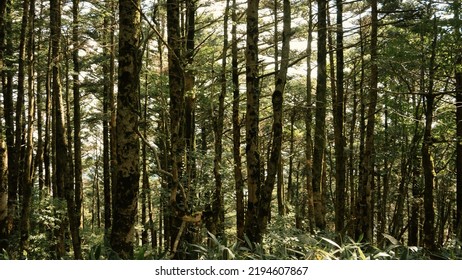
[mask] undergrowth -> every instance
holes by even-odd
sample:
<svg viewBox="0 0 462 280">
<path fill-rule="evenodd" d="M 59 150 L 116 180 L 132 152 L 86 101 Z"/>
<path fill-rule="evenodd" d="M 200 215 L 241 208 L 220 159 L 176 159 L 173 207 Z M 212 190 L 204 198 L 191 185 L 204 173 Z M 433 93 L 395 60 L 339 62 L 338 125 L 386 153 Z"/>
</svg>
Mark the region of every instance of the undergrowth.
<svg viewBox="0 0 462 280">
<path fill-rule="evenodd" d="M 340 238 L 335 234 L 327 232 L 318 232 L 312 235 L 288 226 L 283 219 L 274 219 L 270 225 L 266 234 L 261 244 L 254 244 L 248 238 L 238 241 L 221 240 L 209 232 L 204 236 L 201 244 L 184 244 L 178 248 L 178 255 L 185 259 L 214 260 L 346 260 L 418 260 L 435 259 L 458 260 L 462 259 L 462 243 L 455 240 L 449 242 L 437 251 L 430 252 L 421 247 L 407 246 L 388 234 L 382 234 L 384 240 L 381 247 L 369 244 L 361 240 L 355 240 L 347 236 Z M 109 242 L 105 237 L 104 230 L 96 228 L 86 227 L 81 231 L 82 241 L 82 249 L 84 258 L 89 260 L 112 259 L 117 259 L 117 254 L 110 249 Z M 52 215 L 42 215 L 42 224 L 45 229 L 45 233 L 34 232 L 30 238 L 30 248 L 27 255 L 27 259 L 54 259 L 54 253 L 51 235 L 56 223 L 54 220 L 44 219 Z M 135 246 L 134 260 L 152 260 L 171 259 L 172 255 L 160 248 L 154 248 L 148 244 Z M 18 251 L 13 253 L 5 251 L 0 252 L 0 259 L 18 259 Z M 68 252 L 67 259 L 72 259 L 72 244 L 67 244 Z"/>
</svg>

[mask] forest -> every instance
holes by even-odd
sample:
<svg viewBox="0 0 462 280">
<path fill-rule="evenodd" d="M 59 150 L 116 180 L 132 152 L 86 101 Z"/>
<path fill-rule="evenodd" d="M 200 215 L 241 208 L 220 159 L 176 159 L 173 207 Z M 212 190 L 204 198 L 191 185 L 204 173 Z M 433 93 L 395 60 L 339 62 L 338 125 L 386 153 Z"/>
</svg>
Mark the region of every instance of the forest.
<svg viewBox="0 0 462 280">
<path fill-rule="evenodd" d="M 0 0 L 0 259 L 208 259 L 356 259 L 462 259 L 462 25 L 460 0 L 104 0 Z"/>
</svg>

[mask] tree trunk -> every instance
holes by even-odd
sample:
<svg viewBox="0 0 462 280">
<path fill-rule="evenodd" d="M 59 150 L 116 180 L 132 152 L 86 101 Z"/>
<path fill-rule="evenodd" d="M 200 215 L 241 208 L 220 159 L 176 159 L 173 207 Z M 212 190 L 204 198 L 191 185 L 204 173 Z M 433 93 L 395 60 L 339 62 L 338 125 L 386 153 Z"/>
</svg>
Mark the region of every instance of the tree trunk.
<svg viewBox="0 0 462 280">
<path fill-rule="evenodd" d="M 422 165 L 424 181 L 424 208 L 425 218 L 423 228 L 424 237 L 423 244 L 424 246 L 431 251 L 435 250 L 435 224 L 434 197 L 433 193 L 436 173 L 434 167 L 434 162 L 431 153 L 431 148 L 433 143 L 432 136 L 433 117 L 435 104 L 434 86 L 435 72 L 435 64 L 437 41 L 438 36 L 436 31 L 436 19 L 434 19 L 434 30 L 433 28 L 434 35 L 431 47 L 431 55 L 429 63 L 429 81 L 427 94 L 424 96 L 425 104 L 425 126 L 422 147 L 421 151 L 422 155 Z"/>
<path fill-rule="evenodd" d="M 139 188 L 140 171 L 139 164 L 139 137 L 138 132 L 139 110 L 139 94 L 141 59 L 140 50 L 141 27 L 140 17 L 140 1 L 119 0 L 119 59 L 116 134 L 117 154 L 117 181 L 113 188 L 113 225 L 111 235 L 111 247 L 120 259 L 133 259 L 134 250 L 133 245 L 135 230 Z"/>
<path fill-rule="evenodd" d="M 337 72 L 335 97 L 333 100 L 335 147 L 336 167 L 335 166 L 336 189 L 335 196 L 336 200 L 335 223 L 335 229 L 337 233 L 341 233 L 344 229 L 345 199 L 345 176 L 346 164 L 344 146 L 345 148 L 343 127 L 344 117 L 344 76 L 343 72 L 344 66 L 343 35 L 343 0 L 337 0 L 336 3 L 337 8 L 336 35 L 336 72 Z"/>
<path fill-rule="evenodd" d="M 16 158 L 17 154 L 15 145 L 14 126 L 14 115 L 13 92 L 13 68 L 14 70 L 13 60 L 7 59 L 5 61 L 5 67 L 3 70 L 3 90 L 4 106 L 5 128 L 7 149 L 8 163 L 8 213 L 7 221 L 8 233 L 12 234 L 16 229 L 15 219 L 14 218 L 17 212 L 18 202 L 18 182 L 17 171 L 19 168 L 19 163 Z M 3 28 L 5 36 L 4 55 L 6 57 L 13 57 L 13 45 L 11 36 L 12 30 L 11 7 L 11 1 L 7 1 L 4 16 L 4 24 Z"/>
<path fill-rule="evenodd" d="M 103 187 L 104 195 L 104 221 L 105 235 L 109 241 L 110 235 L 110 229 L 112 226 L 112 187 L 116 184 L 117 178 L 116 169 L 117 165 L 116 142 L 116 113 L 114 87 L 115 63 L 115 50 L 114 29 L 115 21 L 114 16 L 115 12 L 114 1 L 106 1 L 106 7 L 110 13 L 104 19 L 104 25 L 109 31 L 105 38 L 105 42 L 106 48 L 103 50 L 106 63 L 103 64 L 104 80 L 104 87 L 103 112 L 105 116 L 103 123 L 103 169 L 104 183 Z"/>
<path fill-rule="evenodd" d="M 241 154 L 240 150 L 241 134 L 239 115 L 239 108 L 240 103 L 238 62 L 237 29 L 237 9 L 236 0 L 233 0 L 232 17 L 233 24 L 232 27 L 232 72 L 233 94 L 232 117 L 233 143 L 234 176 L 236 196 L 236 227 L 237 237 L 240 241 L 244 240 L 244 226 L 245 222 L 244 219 L 245 215 L 244 210 L 244 195 L 243 188 L 244 184 L 242 172 Z"/>
<path fill-rule="evenodd" d="M 460 46 L 458 46 L 458 55 L 456 58 L 455 70 L 456 90 L 456 129 L 457 133 L 456 156 L 456 171 L 457 175 L 456 184 L 457 185 L 456 204 L 457 209 L 456 212 L 456 235 L 458 240 L 462 240 L 462 58 Z M 454 13 L 456 36 L 456 40 L 460 41 L 461 37 L 460 30 L 461 23 L 460 22 L 460 1 L 456 0 L 454 3 Z"/>
<path fill-rule="evenodd" d="M 80 228 L 82 208 L 83 193 L 82 170 L 82 162 L 81 139 L 80 135 L 81 125 L 80 100 L 80 83 L 79 79 L 80 71 L 80 63 L 78 53 L 80 48 L 79 29 L 79 4 L 80 0 L 73 0 L 72 12 L 73 16 L 72 35 L 72 39 L 73 49 L 72 53 L 73 65 L 73 104 L 74 116 L 73 120 L 74 128 L 74 169 L 75 191 L 76 224 Z"/>
<path fill-rule="evenodd" d="M 141 201 L 141 228 L 142 226 L 141 241 L 142 245 L 148 245 L 148 231 L 149 229 L 147 221 L 148 215 L 147 211 L 148 205 L 151 202 L 147 200 L 150 191 L 149 182 L 148 166 L 147 155 L 147 142 L 143 140 L 141 154 L 142 152 L 142 178 Z M 144 97 L 143 111 L 142 115 L 143 119 L 143 137 L 146 141 L 147 137 L 148 127 L 148 109 L 149 83 L 149 78 L 147 70 L 144 76 L 145 80 L 144 91 L 145 92 Z M 149 40 L 144 41 L 146 45 L 144 48 L 146 53 L 145 62 L 145 66 L 148 70 L 148 65 L 150 62 L 150 53 L 149 48 L 145 47 L 149 44 Z"/>
<path fill-rule="evenodd" d="M 261 167 L 259 145 L 259 99 L 260 95 L 258 65 L 259 67 L 258 56 L 258 37 L 259 33 L 258 16 L 259 0 L 249 0 L 247 3 L 247 25 L 246 56 L 246 94 L 247 98 L 246 103 L 246 143 L 247 175 L 248 201 L 245 224 L 245 233 L 252 242 L 260 243 L 262 238 L 262 234 L 259 229 L 258 216 L 258 211 L 259 199 L 258 194 L 261 183 Z"/>
<path fill-rule="evenodd" d="M 409 155 L 410 157 L 410 168 L 409 173 L 411 173 L 412 197 L 411 208 L 411 212 L 409 224 L 408 241 L 408 246 L 422 246 L 421 241 L 420 234 L 421 227 L 420 222 L 421 216 L 423 189 L 421 181 L 422 174 L 421 173 L 421 163 L 419 159 L 419 154 L 418 143 L 420 143 L 423 134 L 420 128 L 423 112 L 420 108 L 423 100 L 415 94 L 411 95 L 412 104 L 414 108 L 414 132 L 412 140 L 412 144 Z M 425 92 L 425 68 L 424 64 L 425 58 L 425 49 L 426 47 L 423 43 L 423 35 L 421 35 L 421 55 L 422 57 L 420 71 L 420 85 L 419 92 Z"/>
<path fill-rule="evenodd" d="M 373 0 L 371 3 L 371 12 L 370 55 L 371 64 L 369 93 L 367 113 L 367 117 L 366 134 L 362 168 L 363 170 L 360 180 L 359 191 L 360 199 L 359 197 L 358 219 L 358 229 L 364 236 L 364 242 L 372 242 L 373 235 L 372 230 L 373 227 L 371 223 L 372 219 L 372 189 L 374 178 L 374 142 L 375 116 L 377 104 L 377 93 L 378 78 L 377 55 L 377 42 L 378 22 L 377 1 Z"/>
<path fill-rule="evenodd" d="M 327 87 L 327 76 L 326 63 L 327 51 L 326 47 L 327 41 L 327 1 L 323 0 L 318 0 L 318 30 L 317 53 L 317 62 L 318 66 L 317 75 L 316 98 L 315 121 L 315 134 L 313 154 L 313 171 L 312 185 L 313 191 L 314 213 L 315 223 L 316 227 L 322 230 L 325 228 L 326 224 L 325 218 L 323 214 L 322 185 L 322 173 L 326 140 L 325 123 L 326 119 Z"/>
<path fill-rule="evenodd" d="M 185 95 L 184 97 L 185 87 L 184 82 L 185 78 L 181 51 L 182 47 L 180 27 L 180 12 L 178 0 L 167 0 L 167 24 L 169 51 L 168 54 L 169 65 L 170 119 L 170 139 L 171 145 L 170 168 L 172 176 L 169 183 L 170 192 L 170 198 L 169 203 L 170 207 L 169 211 L 170 237 L 170 249 L 172 255 L 176 255 L 176 250 L 182 235 L 181 226 L 182 222 L 181 217 L 186 214 L 186 193 L 182 183 L 182 168 L 184 161 L 185 144 L 184 137 L 185 103 Z"/>
<path fill-rule="evenodd" d="M 23 190 L 25 191 L 27 197 L 31 193 L 24 184 L 26 183 L 27 179 L 22 176 L 26 174 L 19 174 L 23 169 L 24 171 L 25 163 L 21 153 L 23 140 L 23 115 L 25 99 L 26 65 L 27 34 L 29 15 L 29 0 L 24 0 L 22 6 L 23 10 L 21 28 L 19 49 L 18 72 L 18 83 L 16 109 L 16 129 L 15 150 L 18 151 L 16 155 L 16 161 L 19 165 L 19 169 L 17 171 L 19 191 L 21 204 L 20 227 L 21 234 L 20 243 L 20 252 L 27 251 L 28 249 L 29 242 L 30 222 L 29 224 L 30 203 L 28 198 L 26 198 L 27 201 L 23 202 L 24 196 Z"/>
<path fill-rule="evenodd" d="M 34 63 L 33 59 L 34 45 L 34 31 L 33 31 L 35 16 L 35 0 L 25 1 L 30 6 L 24 9 L 24 13 L 28 12 L 27 18 L 26 29 L 27 39 L 26 48 L 28 67 L 28 104 L 26 142 L 26 151 L 24 161 L 23 191 L 21 218 L 21 252 L 29 250 L 30 221 L 30 217 L 32 204 L 32 192 L 34 175 L 33 147 L 34 143 L 33 136 L 34 132 L 35 112 L 34 72 Z"/>
<path fill-rule="evenodd" d="M 7 243 L 8 237 L 8 190 L 8 163 L 7 146 L 3 138 L 4 132 L 3 123 L 4 122 L 0 121 L 0 251 L 6 250 L 8 245 Z M 3 81 L 4 81 L 5 73 L 3 68 L 4 66 L 5 35 L 5 22 L 7 1 L 1 1 L 0 4 L 0 75 L 2 79 L 2 87 L 3 99 L 5 103 L 5 89 Z"/>
<path fill-rule="evenodd" d="M 271 211 L 271 206 L 272 194 L 278 169 L 278 166 L 281 162 L 281 157 L 282 139 L 283 135 L 282 131 L 283 113 L 283 98 L 285 86 L 287 79 L 287 74 L 289 62 L 291 22 L 291 6 L 289 0 L 283 0 L 283 10 L 284 14 L 283 21 L 283 43 L 281 53 L 281 67 L 277 74 L 276 82 L 276 86 L 272 96 L 273 116 L 272 137 L 272 144 L 270 156 L 267 163 L 267 176 L 263 187 L 260 192 L 260 203 L 258 217 L 260 234 L 265 234 Z"/>
<path fill-rule="evenodd" d="M 111 217 L 111 154 L 110 133 L 109 131 L 111 119 L 111 114 L 109 109 L 110 105 L 110 97 L 113 86 L 112 82 L 110 78 L 112 74 L 110 71 L 111 51 L 111 42 L 109 37 L 112 32 L 111 27 L 111 16 L 109 15 L 104 17 L 104 21 L 103 23 L 105 30 L 111 30 L 104 38 L 104 45 L 106 46 L 103 50 L 103 56 L 106 60 L 103 64 L 103 120 L 103 172 L 103 181 L 104 203 L 104 223 L 105 237 L 109 239 L 109 232 L 112 224 Z"/>
<path fill-rule="evenodd" d="M 223 237 L 224 231 L 224 212 L 222 182 L 222 165 L 223 143 L 225 100 L 227 89 L 226 69 L 227 65 L 228 35 L 228 24 L 230 0 L 227 0 L 225 9 L 223 29 L 224 31 L 223 46 L 222 61 L 220 77 L 220 82 L 221 88 L 218 103 L 218 110 L 217 114 L 214 118 L 214 125 L 215 141 L 214 145 L 215 149 L 214 168 L 215 186 L 215 190 L 212 201 L 212 229 L 211 233 L 217 235 L 217 237 Z"/>
<path fill-rule="evenodd" d="M 313 152 L 312 121 L 312 112 L 313 108 L 312 99 L 312 84 L 311 67 L 312 46 L 311 46 L 313 38 L 312 31 L 313 33 L 313 16 L 312 1 L 310 0 L 308 2 L 309 16 L 308 29 L 307 52 L 306 96 L 306 106 L 307 108 L 305 118 L 305 127 L 306 131 L 305 140 L 306 168 L 306 202 L 308 210 L 308 215 L 307 220 L 308 224 L 308 228 L 310 232 L 314 232 L 315 227 L 313 222 L 314 212 L 313 189 L 312 185 L 313 175 L 313 161 L 312 156 Z"/>
<path fill-rule="evenodd" d="M 6 145 L 0 136 L 0 249 L 2 252 L 7 249 L 8 245 L 8 229 L 7 225 L 8 207 L 8 190 L 7 179 L 8 169 L 7 152 Z M 3 133 L 3 129 L 4 128 L 0 127 L 0 133 Z"/>
</svg>

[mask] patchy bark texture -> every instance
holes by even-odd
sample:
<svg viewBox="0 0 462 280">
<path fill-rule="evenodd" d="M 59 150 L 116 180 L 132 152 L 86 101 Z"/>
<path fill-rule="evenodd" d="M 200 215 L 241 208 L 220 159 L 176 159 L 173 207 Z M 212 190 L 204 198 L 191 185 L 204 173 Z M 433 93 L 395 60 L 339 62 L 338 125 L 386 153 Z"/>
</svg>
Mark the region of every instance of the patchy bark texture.
<svg viewBox="0 0 462 280">
<path fill-rule="evenodd" d="M 260 187 L 261 181 L 259 142 L 259 98 L 260 94 L 258 72 L 258 36 L 259 32 L 258 23 L 258 12 L 259 0 L 250 0 L 247 4 L 247 35 L 246 60 L 246 84 L 247 88 L 246 93 L 247 97 L 246 126 L 246 147 L 247 169 L 248 202 L 245 225 L 245 233 L 252 242 L 260 242 L 262 236 L 258 229 L 258 192 Z"/>
<path fill-rule="evenodd" d="M 119 27 L 119 63 L 116 130 L 117 160 L 117 181 L 113 189 L 113 226 L 111 236 L 111 247 L 117 253 L 119 258 L 126 259 L 133 259 L 133 245 L 134 239 L 140 176 L 139 159 L 139 137 L 137 132 L 139 117 L 139 86 L 141 61 L 140 48 L 140 1 L 122 0 L 119 3 L 120 20 Z"/>
</svg>

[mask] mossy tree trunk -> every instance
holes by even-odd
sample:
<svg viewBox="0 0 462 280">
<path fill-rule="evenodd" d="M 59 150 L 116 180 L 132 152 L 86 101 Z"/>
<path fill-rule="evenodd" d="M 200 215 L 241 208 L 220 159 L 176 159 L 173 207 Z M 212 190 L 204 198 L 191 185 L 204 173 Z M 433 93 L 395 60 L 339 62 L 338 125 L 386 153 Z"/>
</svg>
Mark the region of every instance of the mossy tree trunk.
<svg viewBox="0 0 462 280">
<path fill-rule="evenodd" d="M 174 257 L 176 254 L 178 245 L 180 241 L 182 233 L 182 222 L 181 218 L 186 212 L 186 193 L 183 184 L 184 180 L 182 180 L 185 149 L 184 129 L 185 115 L 185 79 L 184 66 L 182 58 L 182 44 L 180 24 L 180 8 L 178 0 L 167 0 L 167 29 L 168 37 L 167 41 L 169 46 L 168 56 L 169 72 L 169 86 L 170 102 L 169 106 L 170 114 L 170 157 L 169 170 L 172 176 L 169 183 L 169 202 L 168 217 L 170 248 L 170 252 Z"/>
<path fill-rule="evenodd" d="M 245 233 L 252 242 L 261 242 L 262 236 L 258 223 L 258 212 L 259 198 L 258 193 L 260 189 L 261 181 L 261 168 L 259 144 L 259 105 L 260 91 L 259 86 L 258 37 L 259 33 L 258 18 L 258 14 L 259 0 L 249 0 L 247 3 L 247 28 L 246 51 L 245 57 L 246 61 L 246 118 L 245 122 L 246 136 L 247 179 L 248 195 L 248 199 L 245 226 Z"/>
<path fill-rule="evenodd" d="M 140 48 L 141 29 L 140 16 L 140 1 L 119 0 L 119 60 L 116 128 L 117 162 L 117 181 L 113 188 L 113 225 L 111 235 L 111 246 L 119 258 L 126 259 L 133 258 L 135 228 L 138 205 L 139 182 L 140 176 L 139 156 L 140 150 L 139 143 L 138 126 L 140 111 L 139 104 L 140 100 L 139 93 L 141 61 Z"/>
</svg>

